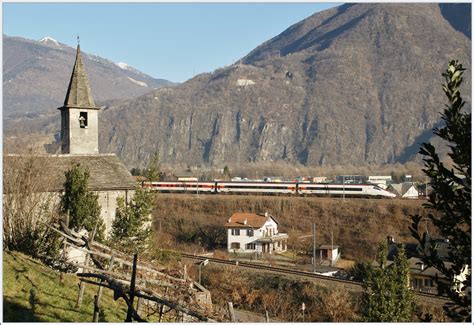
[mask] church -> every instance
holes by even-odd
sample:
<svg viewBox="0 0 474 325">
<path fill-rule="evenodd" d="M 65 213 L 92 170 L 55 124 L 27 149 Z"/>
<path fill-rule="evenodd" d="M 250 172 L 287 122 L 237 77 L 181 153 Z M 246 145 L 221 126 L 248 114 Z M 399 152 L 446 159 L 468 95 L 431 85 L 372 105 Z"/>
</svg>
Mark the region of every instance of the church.
<svg viewBox="0 0 474 325">
<path fill-rule="evenodd" d="M 101 216 L 104 221 L 106 236 L 110 233 L 117 206 L 117 198 L 122 197 L 127 203 L 133 196 L 138 185 L 126 167 L 115 154 L 100 154 L 98 145 L 99 131 L 98 115 L 100 108 L 95 105 L 81 56 L 80 46 L 78 43 L 75 61 L 63 106 L 59 107 L 61 114 L 61 131 L 60 154 L 40 155 L 35 156 L 35 162 L 41 166 L 43 175 L 48 175 L 48 182 L 43 187 L 41 191 L 47 193 L 54 193 L 58 200 L 62 193 L 65 180 L 65 172 L 78 164 L 88 169 L 90 174 L 88 184 L 90 190 L 95 192 L 99 197 L 99 203 L 101 207 Z M 16 155 L 6 155 L 3 159 L 14 161 Z"/>
</svg>

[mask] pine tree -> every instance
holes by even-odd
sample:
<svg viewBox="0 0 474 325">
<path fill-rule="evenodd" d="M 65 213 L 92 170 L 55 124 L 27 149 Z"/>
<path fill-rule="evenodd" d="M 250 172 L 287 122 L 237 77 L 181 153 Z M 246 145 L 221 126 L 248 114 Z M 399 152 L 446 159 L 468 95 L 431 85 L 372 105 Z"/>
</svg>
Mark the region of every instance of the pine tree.
<svg viewBox="0 0 474 325">
<path fill-rule="evenodd" d="M 141 252 L 147 247 L 151 232 L 151 224 L 150 217 L 153 201 L 153 195 L 149 192 L 142 189 L 138 189 L 128 206 L 123 198 L 118 198 L 116 214 L 112 227 L 111 240 L 112 245 L 119 248 L 128 253 Z"/>
<path fill-rule="evenodd" d="M 405 322 L 410 321 L 413 312 L 414 300 L 413 292 L 409 289 L 409 270 L 405 252 L 402 246 L 398 246 L 397 253 L 394 261 L 391 265 L 387 265 L 387 245 L 384 243 L 379 246 L 377 257 L 377 261 L 380 267 L 372 268 L 368 273 L 368 278 L 363 284 L 364 289 L 363 306 L 363 317 L 365 321 L 376 322 Z"/>
<path fill-rule="evenodd" d="M 424 173 L 429 177 L 432 190 L 428 202 L 423 206 L 429 211 L 428 217 L 436 228 L 441 236 L 449 241 L 451 248 L 447 260 L 441 260 L 437 254 L 436 247 L 430 244 L 426 233 L 422 234 L 420 228 L 422 217 L 418 215 L 412 216 L 412 224 L 410 228 L 412 234 L 419 242 L 422 248 L 422 259 L 427 265 L 435 267 L 448 279 L 448 283 L 438 282 L 438 292 L 447 294 L 452 301 L 444 306 L 448 315 L 457 321 L 470 321 L 471 317 L 471 232 L 471 113 L 462 110 L 465 104 L 460 93 L 460 86 L 463 80 L 462 74 L 465 69 L 457 61 L 451 60 L 444 75 L 446 84 L 442 87 L 449 101 L 442 114 L 442 118 L 445 123 L 444 127 L 433 130 L 435 134 L 447 142 L 450 150 L 448 154 L 453 163 L 453 168 L 448 168 L 440 159 L 433 145 L 426 143 L 422 145 L 419 153 L 423 155 L 425 164 Z M 446 267 L 446 261 L 452 267 Z M 461 280 L 464 273 L 465 279 Z"/>
<path fill-rule="evenodd" d="M 89 171 L 84 167 L 79 164 L 73 167 L 65 173 L 66 179 L 64 186 L 64 193 L 61 198 L 61 211 L 64 213 L 69 213 L 69 227 L 75 231 L 79 231 L 82 229 L 86 229 L 90 234 L 95 231 L 95 239 L 99 241 L 104 239 L 104 226 L 103 221 L 100 216 L 101 209 L 98 200 L 98 195 L 88 190 Z"/>
<path fill-rule="evenodd" d="M 225 167 L 224 165 L 223 171 L 223 175 L 225 180 L 230 180 L 232 178 L 229 167 L 226 165 Z"/>
<path fill-rule="evenodd" d="M 148 181 L 152 182 L 155 181 L 159 181 L 161 177 L 160 168 L 159 156 L 158 152 L 155 152 L 152 157 L 148 166 L 144 174 Z"/>
</svg>

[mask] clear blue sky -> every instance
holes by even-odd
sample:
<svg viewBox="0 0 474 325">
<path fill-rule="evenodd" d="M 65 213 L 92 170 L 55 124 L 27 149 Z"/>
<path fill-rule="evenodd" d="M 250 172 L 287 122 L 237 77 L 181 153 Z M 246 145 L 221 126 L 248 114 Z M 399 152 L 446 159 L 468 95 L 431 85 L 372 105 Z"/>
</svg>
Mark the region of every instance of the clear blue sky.
<svg viewBox="0 0 474 325">
<path fill-rule="evenodd" d="M 37 40 L 45 36 L 50 36 L 61 42 L 71 46 L 76 46 L 76 36 L 80 35 L 82 51 L 107 58 L 115 62 L 124 62 L 156 78 L 162 78 L 177 82 L 182 82 L 199 73 L 212 71 L 217 68 L 231 64 L 265 41 L 277 35 L 290 26 L 316 12 L 338 5 L 337 3 L 3 3 L 3 33 L 9 36 L 18 36 Z"/>
</svg>

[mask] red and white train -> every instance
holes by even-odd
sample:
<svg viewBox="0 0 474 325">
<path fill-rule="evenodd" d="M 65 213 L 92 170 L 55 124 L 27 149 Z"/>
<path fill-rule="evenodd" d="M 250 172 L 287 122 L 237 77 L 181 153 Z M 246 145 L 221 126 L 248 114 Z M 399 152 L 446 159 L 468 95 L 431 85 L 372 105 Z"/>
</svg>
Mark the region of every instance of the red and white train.
<svg viewBox="0 0 474 325">
<path fill-rule="evenodd" d="M 166 193 L 199 193 L 222 194 L 263 194 L 268 195 L 277 194 L 300 195 L 329 196 L 361 197 L 378 198 L 393 198 L 397 195 L 372 184 L 329 184 L 317 183 L 295 182 L 230 182 L 222 181 L 200 182 L 192 182 L 176 181 L 174 182 L 143 182 L 142 187 Z"/>
</svg>

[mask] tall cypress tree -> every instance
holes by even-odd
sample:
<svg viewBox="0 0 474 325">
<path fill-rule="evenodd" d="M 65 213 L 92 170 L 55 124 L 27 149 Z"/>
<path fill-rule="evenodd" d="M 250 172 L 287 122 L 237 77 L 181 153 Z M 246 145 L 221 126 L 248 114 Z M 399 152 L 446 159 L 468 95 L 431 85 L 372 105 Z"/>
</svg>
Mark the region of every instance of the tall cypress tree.
<svg viewBox="0 0 474 325">
<path fill-rule="evenodd" d="M 98 195 L 88 190 L 89 171 L 84 167 L 79 164 L 77 164 L 65 173 L 66 179 L 64 186 L 64 192 L 61 198 L 61 211 L 64 213 L 69 213 L 69 227 L 75 231 L 79 231 L 82 229 L 86 229 L 91 234 L 95 230 L 95 240 L 102 240 L 104 237 L 104 226 L 103 221 L 100 216 L 101 209 L 98 200 Z"/>
<path fill-rule="evenodd" d="M 150 216 L 153 205 L 153 195 L 145 190 L 141 189 L 137 189 L 133 198 L 129 204 L 127 205 L 123 198 L 117 198 L 117 207 L 115 219 L 112 225 L 111 242 L 113 246 L 117 247 L 126 252 L 132 253 L 137 252 L 142 252 L 146 247 L 151 234 L 151 225 Z"/>
<path fill-rule="evenodd" d="M 368 278 L 363 282 L 364 291 L 362 312 L 364 321 L 375 322 L 405 322 L 410 321 L 413 313 L 414 299 L 413 293 L 409 287 L 409 269 L 405 251 L 402 246 L 398 246 L 396 257 L 391 265 L 387 265 L 387 247 L 386 243 L 382 243 L 379 247 L 377 255 L 377 261 L 379 266 L 370 270 L 368 274 Z"/>
<path fill-rule="evenodd" d="M 419 215 L 412 216 L 411 232 L 423 248 L 422 260 L 428 265 L 435 267 L 448 279 L 447 283 L 438 281 L 439 293 L 446 293 L 452 301 L 445 305 L 445 309 L 450 317 L 457 321 L 471 321 L 471 315 L 471 244 L 471 114 L 463 109 L 465 103 L 460 94 L 464 68 L 457 61 L 451 60 L 444 75 L 446 84 L 442 87 L 449 102 L 442 114 L 442 118 L 445 123 L 443 127 L 434 130 L 434 134 L 446 141 L 450 150 L 448 154 L 453 163 L 453 167 L 449 168 L 441 161 L 434 146 L 429 143 L 424 143 L 419 151 L 424 157 L 424 173 L 429 177 L 432 190 L 428 202 L 423 206 L 429 211 L 428 217 L 437 229 L 439 234 L 450 242 L 451 249 L 446 260 L 442 261 L 437 254 L 436 249 L 428 240 L 426 232 L 422 234 L 420 224 L 423 218 Z"/>
<path fill-rule="evenodd" d="M 159 156 L 158 152 L 155 152 L 151 158 L 151 159 L 148 166 L 145 171 L 144 175 L 147 179 L 149 181 L 159 181 L 161 178 Z"/>
</svg>

